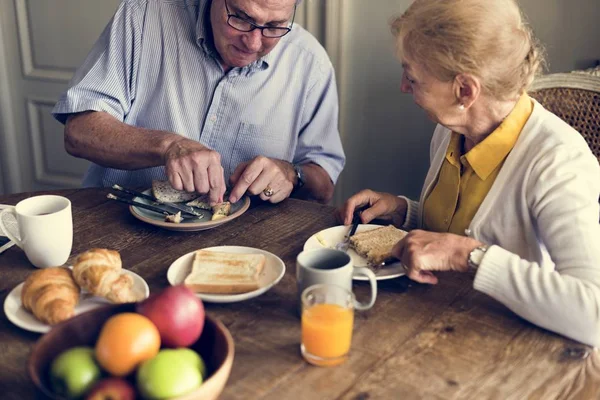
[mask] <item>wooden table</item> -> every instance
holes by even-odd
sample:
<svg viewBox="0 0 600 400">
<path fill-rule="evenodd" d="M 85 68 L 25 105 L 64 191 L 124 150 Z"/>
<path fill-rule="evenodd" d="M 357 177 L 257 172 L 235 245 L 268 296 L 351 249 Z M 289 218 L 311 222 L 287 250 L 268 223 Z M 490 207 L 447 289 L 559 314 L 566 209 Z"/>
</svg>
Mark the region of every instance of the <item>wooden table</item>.
<svg viewBox="0 0 600 400">
<path fill-rule="evenodd" d="M 300 323 L 296 315 L 295 259 L 307 238 L 321 229 L 336 225 L 332 207 L 290 199 L 278 205 L 259 204 L 234 221 L 209 231 L 186 233 L 158 229 L 134 219 L 125 205 L 105 200 L 106 189 L 82 189 L 53 192 L 70 198 L 73 204 L 74 234 L 73 254 L 95 247 L 106 247 L 120 251 L 124 266 L 141 275 L 153 291 L 167 287 L 166 270 L 177 257 L 199 248 L 220 245 L 239 245 L 256 247 L 272 252 L 284 260 L 287 270 L 281 282 L 269 292 L 253 300 L 225 305 L 205 304 L 208 312 L 223 321 L 233 335 L 236 347 L 234 365 L 222 399 L 503 399 L 600 398 L 600 364 L 597 352 L 534 326 L 519 318 L 496 301 L 472 289 L 472 278 L 464 274 L 444 274 L 437 286 L 420 285 L 403 278 L 380 282 L 378 298 L 373 310 L 357 313 L 350 360 L 345 364 L 332 369 L 313 367 L 304 362 L 299 353 Z M 25 399 L 40 398 L 25 372 L 30 348 L 39 336 L 12 325 L 3 313 L 0 335 L 0 399 Z M 0 288 L 3 302 L 10 290 L 24 280 L 34 269 L 28 262 L 23 252 L 15 246 L 0 256 Z M 0 203 L 13 204 L 34 194 L 19 194 L 0 198 Z M 354 286 L 358 297 L 368 295 L 368 285 L 359 283 Z"/>
</svg>

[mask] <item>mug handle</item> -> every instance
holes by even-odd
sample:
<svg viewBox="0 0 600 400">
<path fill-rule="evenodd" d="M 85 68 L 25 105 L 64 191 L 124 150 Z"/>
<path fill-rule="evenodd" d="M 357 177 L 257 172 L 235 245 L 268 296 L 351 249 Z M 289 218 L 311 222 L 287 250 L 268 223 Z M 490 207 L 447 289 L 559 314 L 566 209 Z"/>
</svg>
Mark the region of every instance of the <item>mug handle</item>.
<svg viewBox="0 0 600 400">
<path fill-rule="evenodd" d="M 366 267 L 354 267 L 353 275 L 362 275 L 366 276 L 369 280 L 371 288 L 371 300 L 367 303 L 362 303 L 355 300 L 355 304 L 354 305 L 356 309 L 362 311 L 370 309 L 374 305 L 377 295 L 377 282 L 376 277 L 372 270 Z"/>
<path fill-rule="evenodd" d="M 15 243 L 18 247 L 22 248 L 22 243 L 5 225 L 3 221 L 4 216 L 8 214 L 11 214 L 15 219 L 16 221 L 17 217 L 16 213 L 16 209 L 15 207 L 11 207 L 5 209 L 0 212 L 0 228 L 9 239 Z"/>
</svg>

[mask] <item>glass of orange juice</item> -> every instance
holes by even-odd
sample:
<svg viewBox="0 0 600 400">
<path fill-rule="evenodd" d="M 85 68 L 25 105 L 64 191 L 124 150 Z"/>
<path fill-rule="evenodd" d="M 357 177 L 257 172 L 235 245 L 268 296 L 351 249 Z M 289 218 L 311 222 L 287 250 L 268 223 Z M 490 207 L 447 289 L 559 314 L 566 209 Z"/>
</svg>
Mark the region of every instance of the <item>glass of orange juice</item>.
<svg viewBox="0 0 600 400">
<path fill-rule="evenodd" d="M 351 344 L 354 315 L 354 306 L 355 300 L 352 292 L 340 286 L 329 284 L 318 284 L 309 287 L 303 291 L 301 298 L 302 306 L 301 327 L 302 325 L 301 352 L 306 361 L 317 366 L 333 366 L 341 364 L 347 360 Z"/>
</svg>

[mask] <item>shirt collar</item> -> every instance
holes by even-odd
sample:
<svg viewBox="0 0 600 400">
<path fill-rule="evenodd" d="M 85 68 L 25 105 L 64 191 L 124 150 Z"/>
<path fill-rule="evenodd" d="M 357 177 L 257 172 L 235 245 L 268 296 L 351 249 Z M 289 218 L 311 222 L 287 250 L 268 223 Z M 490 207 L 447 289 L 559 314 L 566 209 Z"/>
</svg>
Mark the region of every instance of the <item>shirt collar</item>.
<svg viewBox="0 0 600 400">
<path fill-rule="evenodd" d="M 200 0 L 198 6 L 198 11 L 196 25 L 196 40 L 198 45 L 203 49 L 205 53 L 217 59 L 219 58 L 218 53 L 215 47 L 210 21 L 210 9 L 212 1 Z M 245 75 L 248 75 L 255 72 L 267 69 L 273 63 L 274 54 L 279 48 L 284 36 L 276 46 L 266 55 L 258 59 L 252 63 L 244 67 L 240 68 Z"/>
<path fill-rule="evenodd" d="M 533 109 L 532 99 L 526 94 L 523 94 L 518 101 L 513 109 L 500 125 L 493 132 L 463 156 L 468 162 L 480 179 L 484 180 L 500 165 L 510 152 L 514 146 L 523 128 L 531 114 Z"/>
</svg>

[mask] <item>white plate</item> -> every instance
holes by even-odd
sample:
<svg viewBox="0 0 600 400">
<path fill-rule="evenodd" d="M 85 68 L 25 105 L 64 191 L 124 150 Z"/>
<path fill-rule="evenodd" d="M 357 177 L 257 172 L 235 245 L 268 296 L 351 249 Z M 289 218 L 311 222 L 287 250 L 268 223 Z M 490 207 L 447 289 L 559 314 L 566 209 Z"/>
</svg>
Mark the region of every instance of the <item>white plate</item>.
<svg viewBox="0 0 600 400">
<path fill-rule="evenodd" d="M 250 197 L 244 196 L 240 200 L 232 204 L 230 214 L 223 218 L 216 220 L 211 220 L 212 214 L 210 211 L 195 208 L 198 212 L 202 214 L 204 218 L 183 218 L 182 222 L 177 224 L 165 221 L 165 216 L 155 212 L 131 205 L 129 208 L 133 216 L 142 221 L 152 225 L 175 231 L 198 231 L 211 229 L 231 221 L 245 213 L 250 205 Z M 149 200 L 139 197 L 134 197 L 133 200 L 146 204 L 152 204 Z M 152 195 L 150 188 L 142 193 Z"/>
<path fill-rule="evenodd" d="M 333 249 L 338 243 L 342 242 L 350 227 L 341 225 L 323 230 L 311 236 L 304 244 L 304 250 L 328 247 Z M 381 268 L 375 273 L 377 280 L 384 280 L 396 278 L 405 275 L 405 270 L 400 262 L 396 262 L 385 266 Z M 367 260 L 363 257 L 356 253 L 352 248 L 347 251 L 352 260 L 354 266 L 367 266 Z M 360 224 L 357 229 L 357 233 L 382 227 L 381 225 L 367 224 Z M 363 276 L 355 276 L 353 280 L 368 280 L 368 278 Z"/>
<path fill-rule="evenodd" d="M 21 299 L 21 294 L 24 282 L 15 287 L 9 294 L 5 300 L 4 305 L 4 311 L 7 317 L 12 323 L 21 328 L 32 332 L 45 333 L 51 329 L 51 326 L 40 321 L 22 306 Z M 108 304 L 113 304 L 105 299 L 90 295 L 87 291 L 82 291 L 80 295 L 80 300 L 75 309 L 75 315 L 77 315 Z M 143 278 L 131 271 L 123 269 L 122 271 L 133 278 L 133 290 L 139 293 L 143 293 L 145 299 L 149 296 L 149 287 Z"/>
<path fill-rule="evenodd" d="M 230 303 L 247 300 L 258 296 L 266 292 L 274 286 L 281 280 L 285 273 L 285 264 L 280 258 L 269 252 L 257 248 L 238 246 L 219 246 L 201 249 L 219 252 L 249 254 L 256 253 L 266 255 L 266 261 L 265 266 L 259 277 L 259 289 L 251 292 L 236 294 L 216 294 L 196 293 L 196 295 L 204 301 L 215 303 Z M 171 285 L 175 285 L 182 284 L 184 280 L 191 272 L 195 251 L 185 254 L 172 263 L 167 272 L 167 279 Z"/>
</svg>

